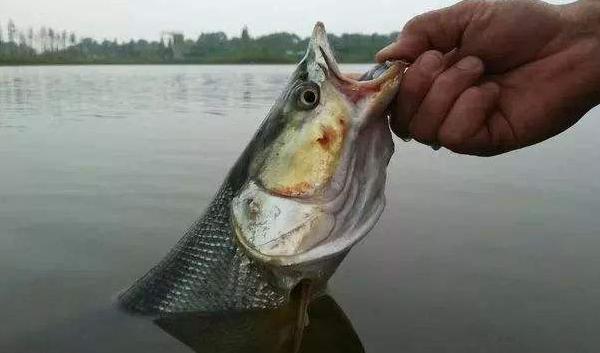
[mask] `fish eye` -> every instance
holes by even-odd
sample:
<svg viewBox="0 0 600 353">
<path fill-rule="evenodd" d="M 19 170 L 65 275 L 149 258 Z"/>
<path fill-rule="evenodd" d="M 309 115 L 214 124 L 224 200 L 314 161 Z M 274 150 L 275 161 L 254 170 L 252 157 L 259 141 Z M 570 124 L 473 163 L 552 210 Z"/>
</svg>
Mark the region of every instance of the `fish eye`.
<svg viewBox="0 0 600 353">
<path fill-rule="evenodd" d="M 301 84 L 297 89 L 296 98 L 296 103 L 298 108 L 304 110 L 309 110 L 315 108 L 319 104 L 320 96 L 320 92 L 318 84 L 312 83 Z"/>
</svg>

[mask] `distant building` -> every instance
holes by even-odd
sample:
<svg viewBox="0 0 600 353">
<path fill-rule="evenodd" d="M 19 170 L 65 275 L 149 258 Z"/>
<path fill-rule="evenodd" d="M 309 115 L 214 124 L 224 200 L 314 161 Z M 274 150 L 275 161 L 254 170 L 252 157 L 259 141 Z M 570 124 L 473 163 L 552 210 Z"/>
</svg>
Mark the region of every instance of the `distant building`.
<svg viewBox="0 0 600 353">
<path fill-rule="evenodd" d="M 167 47 L 171 49 L 174 60 L 183 60 L 185 52 L 184 47 L 185 38 L 183 33 L 179 32 L 170 31 L 166 31 L 161 33 L 161 41 L 164 42 Z"/>
</svg>

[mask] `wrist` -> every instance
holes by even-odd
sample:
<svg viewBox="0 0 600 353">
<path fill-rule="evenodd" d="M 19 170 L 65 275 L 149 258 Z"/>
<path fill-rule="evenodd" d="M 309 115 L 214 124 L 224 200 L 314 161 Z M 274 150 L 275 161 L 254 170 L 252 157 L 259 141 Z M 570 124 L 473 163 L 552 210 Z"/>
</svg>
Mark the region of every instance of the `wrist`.
<svg viewBox="0 0 600 353">
<path fill-rule="evenodd" d="M 597 64 L 600 62 L 600 0 L 580 0 L 574 3 L 560 6 L 564 24 L 563 31 L 563 40 L 572 47 L 576 47 L 579 59 L 578 61 L 577 70 L 586 73 L 585 84 L 582 84 L 580 88 L 584 91 L 589 103 L 596 105 L 600 103 L 600 65 Z"/>
<path fill-rule="evenodd" d="M 582 15 L 582 17 L 585 21 L 592 35 L 596 39 L 594 40 L 595 46 L 595 55 L 590 59 L 596 63 L 600 62 L 600 0 L 582 0 L 582 6 L 581 11 L 586 14 Z M 592 92 L 591 94 L 593 102 L 592 104 L 596 105 L 600 104 L 600 70 L 599 65 L 595 65 L 596 67 L 595 74 L 596 86 L 592 88 Z"/>
<path fill-rule="evenodd" d="M 600 42 L 600 0 L 580 0 L 576 2 L 568 5 L 563 5 L 564 9 L 564 18 L 570 30 L 574 33 L 580 36 L 593 36 Z"/>
</svg>

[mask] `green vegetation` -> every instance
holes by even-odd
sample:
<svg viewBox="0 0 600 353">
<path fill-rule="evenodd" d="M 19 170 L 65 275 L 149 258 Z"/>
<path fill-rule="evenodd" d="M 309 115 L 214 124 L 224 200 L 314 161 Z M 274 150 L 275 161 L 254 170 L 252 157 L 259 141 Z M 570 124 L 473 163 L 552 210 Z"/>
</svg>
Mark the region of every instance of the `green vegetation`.
<svg viewBox="0 0 600 353">
<path fill-rule="evenodd" d="M 224 32 L 203 33 L 195 40 L 186 38 L 180 33 L 162 33 L 160 41 L 132 40 L 128 42 L 108 41 L 97 41 L 91 38 L 78 39 L 75 34 L 43 27 L 36 31 L 31 28 L 20 31 L 11 20 L 6 27 L 6 37 L 0 24 L 0 65 L 53 64 L 229 64 L 262 63 L 295 63 L 302 57 L 308 42 L 308 38 L 301 38 L 297 35 L 283 32 L 270 34 L 254 38 L 250 36 L 248 29 L 244 28 L 240 36 L 229 38 Z M 395 38 L 395 33 L 387 35 L 344 34 L 339 36 L 328 35 L 340 62 L 371 62 L 376 52 Z"/>
</svg>

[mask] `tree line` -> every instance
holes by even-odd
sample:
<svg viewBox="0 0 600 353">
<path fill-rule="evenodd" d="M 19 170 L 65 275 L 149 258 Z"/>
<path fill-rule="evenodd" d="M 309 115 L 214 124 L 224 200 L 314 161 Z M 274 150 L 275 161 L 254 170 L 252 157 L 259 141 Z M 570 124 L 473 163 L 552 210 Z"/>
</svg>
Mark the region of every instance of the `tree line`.
<svg viewBox="0 0 600 353">
<path fill-rule="evenodd" d="M 244 27 L 239 36 L 229 37 L 223 32 L 202 33 L 195 39 L 185 37 L 182 33 L 172 32 L 163 32 L 158 41 L 134 40 L 120 42 L 115 39 L 98 41 L 92 38 L 79 38 L 75 33 L 43 26 L 37 29 L 19 29 L 11 19 L 5 27 L 0 23 L 0 65 L 47 64 L 201 64 L 264 63 L 296 63 L 304 54 L 309 38 L 302 38 L 295 34 L 282 32 L 255 37 L 251 36 L 247 27 Z M 376 52 L 396 38 L 397 33 L 389 34 L 355 34 L 329 35 L 329 40 L 341 62 L 371 62 Z"/>
</svg>

